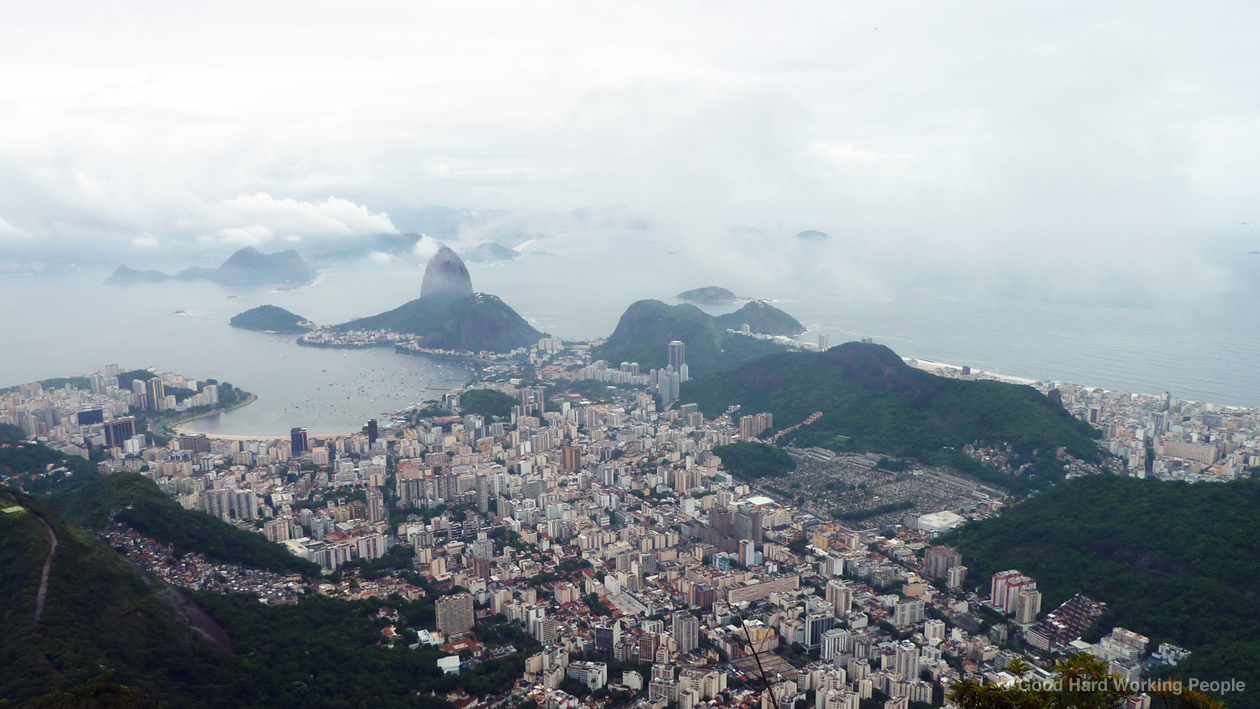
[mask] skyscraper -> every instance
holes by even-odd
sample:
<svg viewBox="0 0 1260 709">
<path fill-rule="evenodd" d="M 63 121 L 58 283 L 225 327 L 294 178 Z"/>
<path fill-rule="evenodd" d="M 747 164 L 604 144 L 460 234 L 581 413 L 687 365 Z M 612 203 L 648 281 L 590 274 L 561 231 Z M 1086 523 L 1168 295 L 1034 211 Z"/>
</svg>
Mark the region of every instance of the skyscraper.
<svg viewBox="0 0 1260 709">
<path fill-rule="evenodd" d="M 681 341 L 671 341 L 668 345 L 668 363 L 674 373 L 682 374 L 685 361 L 685 343 Z"/>
<path fill-rule="evenodd" d="M 852 611 L 853 591 L 852 585 L 839 579 L 833 579 L 828 581 L 825 591 L 825 600 L 832 604 L 837 617 L 842 617 Z"/>
<path fill-rule="evenodd" d="M 384 521 L 386 517 L 385 511 L 383 494 L 379 488 L 369 487 L 365 495 L 367 512 L 369 522 L 377 522 Z"/>
<path fill-rule="evenodd" d="M 165 394 L 163 382 L 157 377 L 153 377 L 145 382 L 145 393 L 147 401 L 147 408 L 151 410 L 158 410 L 162 407 L 162 403 L 165 398 Z"/>
<path fill-rule="evenodd" d="M 463 633 L 473 629 L 475 621 L 472 596 L 467 592 L 439 598 L 435 605 L 437 626 L 440 631 L 448 636 Z"/>
<path fill-rule="evenodd" d="M 697 648 L 699 643 L 699 620 L 689 613 L 680 611 L 672 615 L 672 631 L 679 653 L 686 654 Z"/>
<path fill-rule="evenodd" d="M 367 427 L 367 431 L 369 446 L 374 445 L 378 438 L 378 422 L 375 418 L 368 421 Z"/>
<path fill-rule="evenodd" d="M 107 446 L 114 447 L 121 447 L 124 441 L 135 436 L 135 417 L 126 417 L 107 422 L 104 425 L 105 441 Z"/>
<path fill-rule="evenodd" d="M 296 456 L 309 451 L 306 428 L 291 428 L 291 455 Z"/>
<path fill-rule="evenodd" d="M 818 348 L 819 352 L 828 350 L 830 346 L 829 336 L 825 334 L 820 334 L 818 337 Z"/>
<path fill-rule="evenodd" d="M 926 551 L 923 571 L 930 578 L 945 578 L 949 569 L 958 566 L 962 565 L 961 555 L 954 548 L 938 545 L 930 548 Z"/>
</svg>

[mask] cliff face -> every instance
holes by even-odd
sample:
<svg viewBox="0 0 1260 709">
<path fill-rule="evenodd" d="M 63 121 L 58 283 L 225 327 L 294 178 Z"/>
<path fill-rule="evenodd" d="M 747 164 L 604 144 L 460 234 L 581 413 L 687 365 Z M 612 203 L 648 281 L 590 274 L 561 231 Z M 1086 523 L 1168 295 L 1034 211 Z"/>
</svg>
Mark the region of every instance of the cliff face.
<svg viewBox="0 0 1260 709">
<path fill-rule="evenodd" d="M 473 293 L 470 275 L 464 263 L 454 251 L 444 245 L 430 260 L 426 268 L 422 283 L 421 294 L 422 298 L 440 295 L 460 297 L 471 297 Z"/>
</svg>

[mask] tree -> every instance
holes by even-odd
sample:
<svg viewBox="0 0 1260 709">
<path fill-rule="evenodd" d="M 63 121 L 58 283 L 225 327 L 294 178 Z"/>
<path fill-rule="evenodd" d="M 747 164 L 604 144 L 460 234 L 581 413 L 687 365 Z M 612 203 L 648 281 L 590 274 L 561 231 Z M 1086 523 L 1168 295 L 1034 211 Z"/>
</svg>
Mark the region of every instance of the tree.
<svg viewBox="0 0 1260 709">
<path fill-rule="evenodd" d="M 953 684 L 947 698 L 963 709 L 1118 709 L 1126 705 L 1132 690 L 1122 679 L 1109 673 L 1107 664 L 1093 656 L 1081 654 L 1059 661 L 1054 668 L 1055 675 L 1052 681 L 1018 681 L 1008 686 L 993 684 L 983 685 L 973 680 L 964 680 Z M 1153 706 L 1166 707 L 1178 706 L 1193 709 L 1223 709 L 1224 704 L 1199 693 L 1177 688 L 1170 683 L 1166 692 L 1153 692 Z M 1020 659 L 1007 666 L 1006 671 L 1019 677 L 1027 677 L 1032 669 Z"/>
</svg>

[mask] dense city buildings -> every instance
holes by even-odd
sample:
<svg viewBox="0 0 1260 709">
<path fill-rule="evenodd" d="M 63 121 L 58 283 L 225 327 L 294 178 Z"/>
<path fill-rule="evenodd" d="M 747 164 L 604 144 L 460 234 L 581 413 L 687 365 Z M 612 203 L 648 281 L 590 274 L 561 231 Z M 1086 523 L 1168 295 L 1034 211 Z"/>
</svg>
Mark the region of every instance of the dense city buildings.
<svg viewBox="0 0 1260 709">
<path fill-rule="evenodd" d="M 481 647 L 505 623 L 532 643 L 518 695 L 577 709 L 596 691 L 629 692 L 641 708 L 790 704 L 812 691 L 816 709 L 852 708 L 874 697 L 896 707 L 924 701 L 938 705 L 952 684 L 964 679 L 1002 680 L 1011 660 L 1057 651 L 1093 654 L 1125 678 L 1154 662 L 1180 662 L 1188 651 L 1166 643 L 1153 653 L 1144 637 L 1116 627 L 1095 644 L 1081 639 L 1106 608 L 1083 595 L 1044 613 L 1036 579 L 1014 568 L 969 580 L 965 556 L 937 538 L 956 527 L 1003 513 L 1005 492 L 952 470 L 907 463 L 893 471 L 881 455 L 784 447 L 797 467 L 788 478 L 736 477 L 717 450 L 803 423 L 735 409 L 710 418 L 676 395 L 688 369 L 684 344 L 669 343 L 665 367 L 644 373 L 637 363 L 592 360 L 589 347 L 546 338 L 533 347 L 482 360 L 482 377 L 431 402 L 367 423 L 364 430 L 333 436 L 310 435 L 299 425 L 285 437 L 227 438 L 175 432 L 159 440 L 140 424 L 191 401 L 209 402 L 219 389 L 177 375 L 149 372 L 139 388 L 120 386 L 117 366 L 93 372 L 86 388 L 24 385 L 0 397 L 0 419 L 64 452 L 93 459 L 102 473 L 133 472 L 147 477 L 179 504 L 266 539 L 323 571 L 321 579 L 305 580 L 173 554 L 121 524 L 110 528 L 107 538 L 138 566 L 180 586 L 256 594 L 270 603 L 291 603 L 307 592 L 345 598 L 401 596 L 434 604 L 429 626 L 413 628 L 419 642 L 452 654 L 442 671 L 460 673 L 486 653 L 520 651 L 512 645 Z M 1067 461 L 1070 475 L 1123 474 L 1205 482 L 1245 476 L 1257 462 L 1258 412 L 1039 382 L 1075 415 L 1100 427 L 1113 458 L 1104 466 Z M 1008 452 L 993 444 L 961 452 L 1001 470 Z M 489 399 L 503 404 L 493 414 L 470 403 Z M 608 675 L 613 662 L 634 664 L 639 669 Z M 941 375 L 981 379 L 985 374 L 953 370 Z"/>
</svg>

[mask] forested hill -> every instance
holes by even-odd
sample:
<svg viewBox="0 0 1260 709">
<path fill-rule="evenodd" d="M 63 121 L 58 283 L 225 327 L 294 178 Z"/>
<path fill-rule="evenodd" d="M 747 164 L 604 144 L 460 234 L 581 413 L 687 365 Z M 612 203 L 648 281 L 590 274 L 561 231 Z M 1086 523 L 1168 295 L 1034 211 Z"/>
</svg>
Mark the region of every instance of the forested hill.
<svg viewBox="0 0 1260 709">
<path fill-rule="evenodd" d="M 124 522 L 142 534 L 172 545 L 178 554 L 196 552 L 214 560 L 284 573 L 298 573 L 315 577 L 320 573 L 317 565 L 294 556 L 281 546 L 270 542 L 261 534 L 239 529 L 205 513 L 185 509 L 159 489 L 153 481 L 139 474 L 119 472 L 59 491 L 49 502 L 66 518 L 88 528 L 106 528 L 113 510 L 116 521 Z"/>
<path fill-rule="evenodd" d="M 1208 679 L 1236 678 L 1245 681 L 1249 691 L 1226 698 L 1230 708 L 1260 706 L 1260 694 L 1249 690 L 1260 685 L 1260 617 L 1254 613 L 1255 590 L 1260 581 L 1260 480 L 1194 484 L 1101 475 L 1074 479 L 1013 506 L 998 517 L 963 527 L 945 542 L 956 544 L 968 569 L 968 580 L 986 587 L 991 573 L 1014 568 L 1036 579 L 1047 612 L 1078 591 L 1109 604 L 1108 613 L 1095 625 L 1094 635 L 1117 625 L 1150 637 L 1152 646 L 1168 641 L 1191 649 L 1194 654 L 1178 668 L 1183 675 Z"/>
<path fill-rule="evenodd" d="M 90 702 L 109 696 L 126 698 L 116 706 L 153 706 L 119 685 L 138 688 L 140 695 L 161 696 L 175 706 L 187 705 L 192 696 L 178 690 L 176 680 L 195 669 L 213 670 L 221 666 L 221 655 L 199 636 L 160 595 L 173 593 L 155 582 L 144 580 L 111 548 L 58 518 L 37 499 L 0 487 L 0 507 L 21 506 L 24 511 L 0 513 L 0 631 L 0 696 L 20 707 L 30 699 L 57 697 L 58 692 L 78 687 L 77 699 L 57 706 L 107 706 Z M 58 540 L 49 575 L 44 605 L 37 625 L 33 621 L 42 568 L 51 546 L 43 523 L 48 522 Z"/>
<path fill-rule="evenodd" d="M 592 353 L 595 358 L 605 360 L 614 366 L 624 362 L 637 362 L 643 371 L 668 365 L 667 352 L 668 342 L 676 340 L 686 344 L 686 361 L 691 376 L 695 377 L 710 372 L 733 368 L 761 357 L 784 351 L 784 347 L 772 341 L 730 333 L 722 322 L 693 305 L 681 304 L 672 306 L 656 300 L 642 300 L 631 305 L 622 316 L 614 332 L 605 343 L 597 347 Z"/>
<path fill-rule="evenodd" d="M 334 328 L 339 331 L 384 329 L 420 336 L 425 347 L 473 351 L 509 352 L 514 349 L 536 343 L 543 335 L 497 296 L 478 293 L 468 297 L 446 294 L 431 295 L 411 301 L 391 311 L 345 323 Z"/>
<path fill-rule="evenodd" d="M 478 624 L 478 638 L 490 639 L 506 633 L 519 652 L 499 659 L 490 659 L 460 675 L 445 675 L 436 668 L 436 660 L 450 653 L 432 647 L 382 644 L 381 628 L 393 621 L 371 617 L 385 602 L 399 614 L 397 625 L 408 643 L 417 638 L 411 628 L 434 628 L 434 593 L 412 602 L 398 596 L 350 601 L 314 595 L 301 597 L 296 605 L 267 606 L 254 597 L 178 590 L 136 571 L 116 550 L 60 518 L 37 499 L 0 486 L 0 586 L 0 705 L 19 707 L 188 707 L 192 709 L 248 709 L 254 707 L 379 707 L 383 709 L 448 709 L 442 695 L 459 688 L 481 697 L 510 691 L 525 669 L 524 657 L 540 646 L 518 626 Z M 42 567 L 51 547 L 43 522 L 50 523 L 58 539 L 40 622 L 32 623 Z"/>
<path fill-rule="evenodd" d="M 249 330 L 280 333 L 295 333 L 306 332 L 312 328 L 311 323 L 305 318 L 277 306 L 269 305 L 262 305 L 239 314 L 233 317 L 230 322 L 231 326 Z"/>
<path fill-rule="evenodd" d="M 993 480 L 1021 492 L 1045 486 L 1063 476 L 1062 463 L 1055 460 L 1055 449 L 1060 447 L 1081 460 L 1098 460 L 1097 432 L 1032 387 L 989 381 L 972 381 L 944 378 L 908 366 L 890 348 L 874 344 L 846 343 L 821 353 L 795 352 L 771 355 L 729 371 L 715 373 L 683 385 L 680 401 L 697 403 L 706 416 L 717 416 L 738 403 L 742 414 L 773 412 L 775 426 L 782 429 L 802 422 L 816 411 L 823 414 L 816 422 L 793 433 L 790 438 L 799 447 L 818 446 L 840 451 L 876 452 L 968 467 L 969 460 L 957 452 L 967 443 L 1012 444 L 1015 461 L 1033 464 L 1023 475 Z"/>
</svg>

